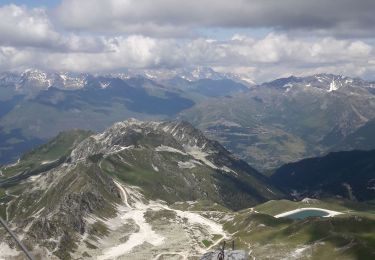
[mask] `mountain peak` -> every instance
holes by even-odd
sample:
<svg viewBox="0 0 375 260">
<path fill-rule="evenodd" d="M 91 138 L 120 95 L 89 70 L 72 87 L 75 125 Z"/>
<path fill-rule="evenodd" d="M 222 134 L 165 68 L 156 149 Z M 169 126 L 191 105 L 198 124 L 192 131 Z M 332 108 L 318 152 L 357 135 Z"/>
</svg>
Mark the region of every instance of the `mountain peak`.
<svg viewBox="0 0 375 260">
<path fill-rule="evenodd" d="M 72 160 L 79 161 L 92 155 L 99 154 L 108 155 L 126 149 L 146 147 L 152 148 L 163 147 L 169 147 L 182 153 L 188 153 L 187 150 L 195 149 L 205 153 L 210 153 L 215 150 L 229 154 L 223 147 L 205 137 L 202 132 L 194 128 L 190 123 L 183 121 L 170 122 L 166 121 L 162 122 L 150 121 L 145 122 L 133 118 L 117 123 L 106 129 L 103 133 L 94 135 L 83 142 L 72 152 Z M 153 137 L 152 141 L 149 137 Z"/>
<path fill-rule="evenodd" d="M 237 210 L 253 206 L 260 202 L 283 197 L 282 193 L 268 182 L 268 178 L 263 176 L 243 161 L 237 159 L 217 143 L 204 137 L 202 133 L 187 122 L 146 122 L 130 119 L 115 124 L 99 134 L 90 135 L 69 133 L 61 135 L 50 142 L 35 150 L 27 156 L 23 156 L 17 164 L 1 168 L 0 187 L 7 189 L 5 193 L 8 197 L 6 219 L 23 232 L 23 241 L 36 241 L 35 247 L 40 246 L 62 259 L 76 258 L 78 256 L 106 256 L 111 259 L 115 256 L 125 254 L 131 258 L 137 258 L 129 254 L 131 250 L 144 243 L 146 247 L 159 245 L 161 238 L 174 240 L 176 234 L 185 236 L 186 230 L 182 227 L 187 226 L 205 235 L 198 241 L 199 249 L 202 245 L 201 240 L 213 234 L 222 233 L 222 227 L 198 214 L 172 208 L 172 204 L 176 206 L 204 201 L 217 208 Z M 162 231 L 169 229 L 171 225 L 184 225 L 171 235 Z M 119 253 L 113 253 L 119 244 L 130 249 Z M 159 242 L 150 245 L 146 237 L 154 235 Z M 159 229 L 155 221 L 168 220 L 163 228 Z M 209 234 L 204 228 L 208 225 Z M 23 173 L 14 175 L 18 171 Z M 4 238 L 0 236 L 0 243 Z"/>
<path fill-rule="evenodd" d="M 86 85 L 87 81 L 88 74 L 80 74 L 65 72 L 57 72 L 45 71 L 37 69 L 33 69 L 29 68 L 21 72 L 2 72 L 0 75 L 0 82 L 9 85 L 14 86 L 18 91 L 25 92 L 29 92 L 41 90 L 45 90 L 53 86 L 53 87 L 65 89 L 78 89 L 82 88 Z"/>
<path fill-rule="evenodd" d="M 285 88 L 288 92 L 291 87 L 308 88 L 313 88 L 319 90 L 325 91 L 329 93 L 350 87 L 362 87 L 367 88 L 374 87 L 373 83 L 363 80 L 359 78 L 353 78 L 341 75 L 330 74 L 326 73 L 315 74 L 315 75 L 300 77 L 292 76 L 284 78 L 277 79 L 272 81 L 261 84 L 260 86 L 270 87 L 277 88 Z"/>
</svg>

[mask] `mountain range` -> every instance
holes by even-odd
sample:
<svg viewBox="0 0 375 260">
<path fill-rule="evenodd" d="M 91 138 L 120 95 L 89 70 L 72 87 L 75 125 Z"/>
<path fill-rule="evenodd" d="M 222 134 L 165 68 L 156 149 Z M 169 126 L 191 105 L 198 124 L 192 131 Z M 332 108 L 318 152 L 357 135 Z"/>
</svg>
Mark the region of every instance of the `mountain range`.
<svg viewBox="0 0 375 260">
<path fill-rule="evenodd" d="M 190 122 L 204 130 L 206 134 L 222 143 L 231 151 L 240 156 L 258 169 L 267 170 L 278 167 L 285 163 L 299 160 L 303 158 L 322 155 L 332 150 L 341 143 L 347 143 L 347 149 L 351 149 L 351 143 L 344 140 L 363 126 L 374 119 L 375 107 L 374 84 L 363 80 L 328 74 L 320 74 L 315 76 L 301 77 L 289 77 L 265 83 L 252 87 L 246 92 L 223 97 L 215 100 L 206 100 L 197 104 L 189 109 L 181 112 L 181 118 Z M 356 149 L 361 149 L 361 145 L 357 145 Z"/>
<path fill-rule="evenodd" d="M 0 75 L 0 142 L 1 146 L 0 157 L 3 163 L 15 160 L 25 151 L 53 137 L 60 131 L 76 128 L 100 131 L 112 124 L 125 118 L 136 117 L 142 119 L 156 119 L 175 118 L 177 114 L 183 110 L 193 106 L 199 100 L 213 96 L 220 96 L 248 89 L 246 85 L 233 81 L 225 76 L 210 70 L 197 69 L 190 72 L 190 78 L 185 70 L 177 79 L 174 74 L 168 80 L 164 77 L 158 81 L 153 80 L 147 71 L 143 75 L 133 74 L 121 74 L 99 75 L 48 72 L 36 70 L 27 70 L 21 73 L 13 72 L 5 72 Z M 200 76 L 210 76 L 214 79 L 200 78 Z M 177 80 L 178 84 L 173 83 Z"/>
<path fill-rule="evenodd" d="M 320 156 L 332 151 L 375 148 L 367 139 L 371 139 L 371 130 L 359 130 L 370 128 L 375 114 L 375 84 L 361 79 L 328 74 L 321 74 L 304 77 L 288 77 L 256 85 L 242 79 L 240 75 L 218 73 L 211 69 L 199 67 L 190 70 L 134 71 L 99 75 L 49 72 L 34 70 L 28 70 L 20 73 L 14 72 L 5 72 L 0 75 L 0 163 L 7 163 L 17 160 L 22 153 L 52 138 L 61 131 L 77 128 L 95 131 L 101 131 L 115 122 L 134 117 L 143 120 L 172 120 L 176 119 L 188 121 L 203 131 L 207 136 L 220 142 L 230 151 L 242 158 L 258 170 L 268 172 L 286 163 L 300 160 L 307 157 Z"/>
</svg>

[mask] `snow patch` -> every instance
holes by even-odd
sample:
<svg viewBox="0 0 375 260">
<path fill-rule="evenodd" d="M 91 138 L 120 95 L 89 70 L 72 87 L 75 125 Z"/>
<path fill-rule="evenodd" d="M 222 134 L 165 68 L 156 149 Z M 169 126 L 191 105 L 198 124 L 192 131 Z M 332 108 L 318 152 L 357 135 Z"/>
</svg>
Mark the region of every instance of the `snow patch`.
<svg viewBox="0 0 375 260">
<path fill-rule="evenodd" d="M 283 88 L 290 88 L 294 86 L 290 83 L 286 83 L 288 84 L 283 85 Z"/>
<path fill-rule="evenodd" d="M 19 251 L 18 253 L 15 249 L 10 248 L 9 245 L 3 242 L 1 243 L 0 244 L 0 250 L 1 254 L 0 256 L 0 260 L 5 260 L 10 258 L 19 255 Z"/>
<path fill-rule="evenodd" d="M 51 160 L 43 161 L 42 160 L 41 165 L 44 165 L 56 162 L 58 159 L 54 160 Z"/>
<path fill-rule="evenodd" d="M 332 80 L 331 84 L 330 82 L 330 87 L 328 91 L 328 92 L 332 92 L 338 90 L 338 87 L 335 81 L 336 80 Z"/>
<path fill-rule="evenodd" d="M 192 224 L 198 224 L 203 225 L 207 227 L 211 230 L 212 234 L 221 234 L 225 237 L 227 236 L 226 235 L 223 229 L 222 225 L 221 225 L 202 216 L 196 213 L 185 211 L 178 210 L 174 210 L 168 207 L 164 206 L 165 209 L 174 211 L 180 218 L 185 219 Z"/>
<path fill-rule="evenodd" d="M 32 175 L 34 176 L 30 176 L 27 180 L 33 182 L 34 182 L 40 178 L 42 176 L 40 175 Z"/>
<path fill-rule="evenodd" d="M 194 163 L 191 161 L 184 162 L 180 161 L 178 163 L 178 167 L 181 169 L 191 169 L 195 167 L 196 167 L 195 163 Z"/>
<path fill-rule="evenodd" d="M 134 145 L 127 146 L 123 146 L 115 145 L 109 150 L 108 154 L 113 154 L 118 153 L 124 150 L 126 150 L 133 149 L 134 147 Z"/>
<path fill-rule="evenodd" d="M 219 168 L 206 158 L 209 154 L 209 153 L 204 152 L 201 148 L 195 145 L 195 146 L 184 145 L 184 148 L 187 153 L 196 159 L 201 161 L 208 166 L 215 169 L 217 169 Z"/>
<path fill-rule="evenodd" d="M 154 246 L 162 245 L 164 238 L 153 231 L 150 224 L 147 223 L 144 217 L 145 210 L 132 210 L 128 212 L 121 216 L 121 220 L 129 220 L 129 219 L 133 220 L 138 227 L 139 227 L 139 231 L 130 235 L 129 239 L 125 243 L 112 247 L 104 251 L 103 255 L 98 257 L 98 259 L 114 259 L 127 253 L 137 246 L 141 245 L 145 243 L 148 243 Z"/>
<path fill-rule="evenodd" d="M 105 89 L 109 87 L 108 86 L 111 84 L 108 82 L 100 82 L 100 87 L 101 89 Z"/>
<path fill-rule="evenodd" d="M 179 150 L 169 146 L 161 145 L 155 148 L 155 150 L 159 152 L 165 152 L 178 153 L 183 155 L 187 155 L 187 154 Z"/>
<path fill-rule="evenodd" d="M 289 258 L 294 259 L 300 259 L 303 255 L 303 253 L 310 247 L 308 246 L 305 246 L 298 248 L 292 252 L 290 256 L 292 256 Z"/>
<path fill-rule="evenodd" d="M 159 171 L 158 167 L 153 164 L 151 164 L 153 169 L 155 170 L 153 171 L 159 172 Z"/>
<path fill-rule="evenodd" d="M 208 153 L 202 150 L 206 145 L 205 143 L 202 148 L 197 146 L 197 145 L 192 146 L 188 145 L 184 145 L 184 148 L 186 152 L 197 160 L 201 161 L 202 162 L 211 168 L 224 171 L 229 173 L 230 172 L 235 173 L 233 174 L 238 175 L 237 173 L 226 166 L 220 167 L 217 166 L 205 157 L 213 153 Z M 197 143 L 197 139 L 196 142 L 194 143 Z"/>
<path fill-rule="evenodd" d="M 120 244 L 109 248 L 105 250 L 102 255 L 96 258 L 100 260 L 109 259 L 114 259 L 118 257 L 122 256 L 130 252 L 134 248 L 143 244 L 148 243 L 154 246 L 157 246 L 162 244 L 165 238 L 161 236 L 154 231 L 149 223 L 146 222 L 144 215 L 148 208 L 148 206 L 139 201 L 135 203 L 134 207 L 131 207 L 128 201 L 128 193 L 124 186 L 118 182 L 114 181 L 116 185 L 119 189 L 121 194 L 122 199 L 126 207 L 120 206 L 118 208 L 119 213 L 117 217 L 113 219 L 106 221 L 106 223 L 112 230 L 116 230 L 120 225 L 128 223 L 131 219 L 138 227 L 138 232 L 132 233 L 129 237 L 126 242 Z"/>
<path fill-rule="evenodd" d="M 163 248 L 166 238 L 155 232 L 150 224 L 146 222 L 144 214 L 148 211 L 156 211 L 165 210 L 175 212 L 177 218 L 175 224 L 182 224 L 187 227 L 191 231 L 195 230 L 197 226 L 204 227 L 211 234 L 217 234 L 222 236 L 222 239 L 218 240 L 218 242 L 228 237 L 223 228 L 222 225 L 201 215 L 196 212 L 183 211 L 171 208 L 162 201 L 148 201 L 147 205 L 143 200 L 143 195 L 134 187 L 125 186 L 116 181 L 114 182 L 119 189 L 125 205 L 118 205 L 118 214 L 115 218 L 104 220 L 105 224 L 113 231 L 117 230 L 125 224 L 129 224 L 129 220 L 138 227 L 136 232 L 131 234 L 125 242 L 121 242 L 121 240 L 115 245 L 106 242 L 110 237 L 101 238 L 103 239 L 98 243 L 103 246 L 108 245 L 109 247 L 103 249 L 102 254 L 96 259 L 115 259 L 125 257 L 129 254 L 136 252 L 138 247 L 145 244 L 152 250 L 153 247 Z M 163 255 L 166 256 L 172 254 L 171 252 L 157 254 L 155 259 Z M 189 252 L 181 252 L 178 254 L 189 256 Z M 196 248 L 203 253 L 202 249 Z M 131 200 L 131 205 L 129 205 L 129 200 Z M 96 220 L 91 220 L 89 221 L 93 222 Z"/>
</svg>

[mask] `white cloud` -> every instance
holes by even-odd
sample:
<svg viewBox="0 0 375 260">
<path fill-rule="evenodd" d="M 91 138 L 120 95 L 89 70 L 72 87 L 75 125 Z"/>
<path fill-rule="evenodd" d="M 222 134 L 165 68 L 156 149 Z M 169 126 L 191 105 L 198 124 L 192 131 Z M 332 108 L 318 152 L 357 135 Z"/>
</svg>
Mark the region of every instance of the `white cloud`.
<svg viewBox="0 0 375 260">
<path fill-rule="evenodd" d="M 6 5 L 4 6 L 0 6 L 0 45 L 14 47 L 24 47 L 41 48 L 50 51 L 50 50 L 64 52 L 80 51 L 87 52 L 91 52 L 102 51 L 105 46 L 102 37 L 95 37 L 88 35 L 82 36 L 72 33 L 63 34 L 56 30 L 55 26 L 51 22 L 46 10 L 42 8 L 37 8 L 29 9 L 24 6 L 10 5 Z"/>
<path fill-rule="evenodd" d="M 354 35 L 358 36 L 373 37 L 375 30 L 373 26 L 375 22 L 374 10 L 375 4 L 374 0 L 363 0 L 359 1 L 347 0 L 316 0 L 312 1 L 304 0 L 193 0 L 186 1 L 168 0 L 63 0 L 57 11 L 57 16 L 66 27 L 81 30 L 105 32 L 140 33 L 152 36 L 183 36 L 190 35 L 189 30 L 197 28 L 269 28 L 286 31 L 296 31 L 300 33 L 310 33 L 314 31 L 320 34 L 331 35 L 350 36 Z"/>
<path fill-rule="evenodd" d="M 372 69 L 367 60 L 375 59 L 373 47 L 361 41 L 339 40 L 331 38 L 326 38 L 311 40 L 291 38 L 283 34 L 276 34 L 272 33 L 261 39 L 255 39 L 242 36 L 237 36 L 225 41 L 214 41 L 201 38 L 183 41 L 179 40 L 154 38 L 138 35 L 101 38 L 104 47 L 100 52 L 47 52 L 42 49 L 9 47 L 1 47 L 0 58 L 2 62 L 0 69 L 31 67 L 38 67 L 44 69 L 50 69 L 89 72 L 112 71 L 130 68 L 169 68 L 200 65 L 215 67 L 228 71 L 247 71 L 243 68 L 249 67 L 255 78 L 274 77 L 287 73 L 324 72 L 347 73 L 351 75 L 363 74 Z M 83 47 L 78 43 L 74 48 Z"/>
<path fill-rule="evenodd" d="M 156 37 L 146 36 L 142 33 L 132 34 L 124 34 L 111 32 L 105 33 L 70 30 L 52 22 L 49 16 L 52 10 L 22 7 L 14 5 L 0 6 L 0 70 L 21 69 L 31 67 L 58 70 L 88 72 L 112 71 L 130 68 L 140 69 L 145 68 L 170 68 L 190 66 L 211 66 L 227 72 L 240 72 L 245 73 L 258 80 L 265 80 L 285 75 L 319 72 L 329 72 L 360 76 L 374 72 L 374 64 L 375 56 L 372 41 L 339 39 L 333 37 L 313 36 L 309 37 L 273 32 L 262 38 L 253 38 L 245 35 L 235 34 L 225 40 L 201 37 L 183 38 L 159 37 L 160 28 L 166 28 L 166 34 L 175 29 L 184 27 L 189 28 L 194 23 L 183 9 L 189 8 L 199 12 L 191 14 L 199 20 L 202 12 L 220 12 L 216 8 L 223 8 L 228 4 L 220 0 L 212 11 L 207 7 L 211 0 L 203 0 L 199 9 L 195 1 L 182 4 L 173 16 L 177 19 L 175 25 L 169 17 L 163 17 L 177 6 L 176 1 L 166 0 L 156 0 L 160 6 L 150 6 L 145 0 L 133 1 L 110 0 L 106 5 L 103 1 L 65 0 L 57 12 L 65 22 L 70 22 L 72 26 L 86 28 L 114 25 L 115 31 L 142 31 L 146 28 L 157 33 Z M 237 8 L 240 0 L 235 0 L 234 5 L 227 10 L 230 15 Z M 209 13 L 205 24 L 209 24 L 213 14 Z M 232 19 L 223 14 L 222 19 Z M 69 17 L 68 15 L 69 8 L 73 8 Z M 143 16 L 149 19 L 142 23 Z M 244 8 L 249 4 L 243 1 Z M 167 10 L 161 11 L 162 6 Z"/>
<path fill-rule="evenodd" d="M 60 37 L 53 29 L 45 10 L 37 8 L 29 10 L 27 8 L 14 5 L 8 5 L 6 6 L 0 7 L 0 15 L 1 19 L 0 24 L 0 44 L 6 45 L 21 46 L 25 45 L 39 47 L 51 45 Z"/>
<path fill-rule="evenodd" d="M 56 12 L 57 17 L 64 26 L 71 29 L 85 30 L 99 32 L 106 34 L 109 33 L 118 33 L 141 34 L 152 36 L 158 35 L 159 36 L 172 37 L 177 36 L 182 37 L 186 37 L 190 35 L 190 30 L 188 25 L 182 24 L 177 24 L 172 21 L 159 22 L 145 17 L 149 14 L 155 18 L 169 12 L 168 10 L 173 10 L 168 5 L 173 4 L 175 7 L 178 3 L 171 1 L 162 1 L 150 3 L 149 1 L 115 0 L 104 1 L 98 0 L 84 0 L 82 1 L 68 0 L 62 2 Z"/>
</svg>

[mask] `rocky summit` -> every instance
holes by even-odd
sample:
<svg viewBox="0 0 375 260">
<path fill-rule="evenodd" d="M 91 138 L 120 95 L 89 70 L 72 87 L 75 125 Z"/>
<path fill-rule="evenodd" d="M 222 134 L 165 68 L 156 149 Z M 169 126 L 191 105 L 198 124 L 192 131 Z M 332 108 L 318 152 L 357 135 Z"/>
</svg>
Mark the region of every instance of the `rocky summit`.
<svg viewBox="0 0 375 260">
<path fill-rule="evenodd" d="M 1 168 L 0 183 L 0 211 L 4 219 L 14 228 L 22 241 L 38 259 L 87 259 L 95 258 L 100 259 L 150 259 L 164 255 L 199 256 L 208 248 L 231 236 L 217 220 L 226 216 L 224 212 L 247 208 L 268 200 L 283 197 L 282 193 L 268 183 L 267 179 L 243 161 L 236 158 L 218 143 L 209 139 L 187 122 L 143 122 L 132 119 L 117 123 L 100 134 L 95 134 L 78 130 L 62 133 L 48 143 L 26 154 L 16 163 Z M 0 248 L 13 256 L 21 254 L 5 232 L 1 229 Z M 185 209 L 199 203 L 207 202 L 202 212 Z M 205 212 L 220 209 L 212 216 L 207 216 Z"/>
</svg>

